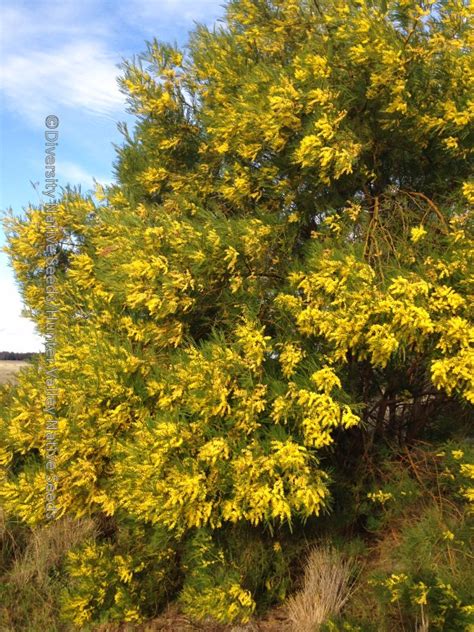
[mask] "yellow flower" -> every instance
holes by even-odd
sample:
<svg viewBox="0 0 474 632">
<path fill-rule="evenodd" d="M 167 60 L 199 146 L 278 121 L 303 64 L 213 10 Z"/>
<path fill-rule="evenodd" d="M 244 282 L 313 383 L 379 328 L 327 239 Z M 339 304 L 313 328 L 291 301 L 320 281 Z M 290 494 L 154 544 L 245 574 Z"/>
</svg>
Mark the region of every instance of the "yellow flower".
<svg viewBox="0 0 474 632">
<path fill-rule="evenodd" d="M 374 502 L 378 502 L 383 505 L 389 500 L 393 499 L 393 495 L 389 492 L 383 492 L 381 489 L 376 492 L 369 493 L 368 492 L 367 497 Z"/>
<path fill-rule="evenodd" d="M 463 185 L 462 189 L 464 197 L 468 200 L 470 204 L 474 204 L 474 182 L 465 182 Z"/>
<path fill-rule="evenodd" d="M 227 267 L 229 271 L 233 271 L 235 268 L 239 254 L 235 248 L 231 246 L 229 246 L 225 251 L 225 253 L 224 260 L 227 261 Z"/>
<path fill-rule="evenodd" d="M 445 146 L 449 149 L 453 149 L 454 150 L 458 148 L 458 140 L 451 136 L 446 138 L 442 141 Z"/>
<path fill-rule="evenodd" d="M 426 234 L 427 234 L 426 231 L 422 225 L 417 226 L 419 227 L 413 227 L 411 230 L 411 238 L 414 243 L 416 243 L 422 239 L 423 239 Z"/>
<path fill-rule="evenodd" d="M 474 464 L 473 464 L 466 463 L 461 465 L 460 469 L 462 474 L 467 477 L 473 479 L 474 479 Z M 462 458 L 463 454 L 461 451 L 458 452 L 462 454 L 462 456 L 458 458 Z"/>
<path fill-rule="evenodd" d="M 335 373 L 330 367 L 324 367 L 324 368 L 316 372 L 311 375 L 311 379 L 315 384 L 318 389 L 328 394 L 335 388 L 341 388 L 341 383 L 339 377 Z"/>
<path fill-rule="evenodd" d="M 427 597 L 429 592 L 429 588 L 422 582 L 419 582 L 410 589 L 414 594 L 414 600 L 416 604 L 423 605 L 427 605 Z"/>
<path fill-rule="evenodd" d="M 279 356 L 279 360 L 282 367 L 282 372 L 285 377 L 291 377 L 297 364 L 299 363 L 304 356 L 304 352 L 297 344 L 288 343 L 283 345 L 282 350 Z"/>
</svg>

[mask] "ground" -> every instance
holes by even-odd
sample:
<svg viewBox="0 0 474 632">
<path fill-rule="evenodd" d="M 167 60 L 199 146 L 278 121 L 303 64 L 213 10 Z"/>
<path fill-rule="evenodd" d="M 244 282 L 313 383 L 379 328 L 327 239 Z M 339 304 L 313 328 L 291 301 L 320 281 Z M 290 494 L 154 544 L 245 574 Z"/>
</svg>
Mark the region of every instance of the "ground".
<svg viewBox="0 0 474 632">
<path fill-rule="evenodd" d="M 271 609 L 263 619 L 256 620 L 246 625 L 224 625 L 200 623 L 191 623 L 186 617 L 182 616 L 174 606 L 170 606 L 164 614 L 156 619 L 145 624 L 136 626 L 122 626 L 104 625 L 97 628 L 97 632 L 289 632 L 290 628 L 286 618 L 286 612 L 284 607 L 276 608 Z"/>
<path fill-rule="evenodd" d="M 16 380 L 15 376 L 19 369 L 27 365 L 29 363 L 24 361 L 6 360 L 0 360 L 0 385 L 8 381 L 12 381 L 15 382 Z"/>
</svg>

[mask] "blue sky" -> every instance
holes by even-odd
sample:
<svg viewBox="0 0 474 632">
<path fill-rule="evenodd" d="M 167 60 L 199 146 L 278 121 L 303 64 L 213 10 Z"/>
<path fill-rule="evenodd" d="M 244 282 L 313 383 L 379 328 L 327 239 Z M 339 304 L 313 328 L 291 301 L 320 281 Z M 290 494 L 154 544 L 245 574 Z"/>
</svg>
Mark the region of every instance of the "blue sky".
<svg viewBox="0 0 474 632">
<path fill-rule="evenodd" d="M 125 111 L 124 97 L 117 88 L 116 77 L 120 72 L 117 66 L 121 61 L 143 51 L 146 41 L 156 37 L 162 41 L 184 43 L 195 22 L 211 24 L 223 14 L 223 0 L 129 0 L 125 3 L 102 0 L 23 1 L 3 0 L 0 4 L 0 50 L 3 62 L 0 72 L 1 111 L 0 116 L 0 210 L 11 208 L 18 213 L 29 204 L 39 203 L 38 195 L 30 182 L 44 182 L 44 118 L 51 113 L 60 118 L 60 134 L 56 157 L 59 185 L 80 185 L 84 191 L 93 187 L 93 178 L 103 184 L 112 180 L 112 163 L 115 156 L 112 144 L 122 142 L 116 126 L 119 121 L 130 120 Z M 0 258 L 0 350 L 21 351 L 42 351 L 42 341 L 35 333 L 33 323 L 21 317 L 22 304 L 5 254 L 1 253 Z M 0 247 L 4 246 L 4 236 L 0 229 Z"/>
</svg>

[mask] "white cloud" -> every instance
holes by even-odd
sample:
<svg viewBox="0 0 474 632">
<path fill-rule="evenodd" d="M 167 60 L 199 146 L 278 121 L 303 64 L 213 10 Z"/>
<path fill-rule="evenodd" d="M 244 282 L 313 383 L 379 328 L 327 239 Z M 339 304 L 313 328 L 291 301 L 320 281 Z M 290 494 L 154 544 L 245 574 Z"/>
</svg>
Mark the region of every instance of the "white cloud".
<svg viewBox="0 0 474 632">
<path fill-rule="evenodd" d="M 104 177 L 102 178 L 93 176 L 85 169 L 81 165 L 67 161 L 60 161 L 57 166 L 57 173 L 59 181 L 62 187 L 69 183 L 71 186 L 80 185 L 87 190 L 94 188 L 94 180 L 103 185 L 109 185 L 113 180 L 109 177 Z"/>
<path fill-rule="evenodd" d="M 207 23 L 214 21 L 217 16 L 223 14 L 223 8 L 224 0 L 162 0 L 159 3 L 154 0 L 131 0 L 126 6 L 126 10 L 129 16 L 133 16 L 135 21 L 143 19 L 156 21 L 156 23 L 149 25 L 156 30 L 157 25 L 165 19 L 172 17 L 175 22 L 182 23 L 186 23 L 191 27 L 193 22 L 196 21 Z"/>
<path fill-rule="evenodd" d="M 72 122 L 84 118 L 83 114 L 115 120 L 123 118 L 126 100 L 117 88 L 116 77 L 121 73 L 116 64 L 121 63 L 122 55 L 145 50 L 144 40 L 153 36 L 167 40 L 170 34 L 182 34 L 193 26 L 194 21 L 210 23 L 223 13 L 222 5 L 225 0 L 130 0 L 127 4 L 107 0 L 0 0 L 0 53 L 3 57 L 0 72 L 0 89 L 3 107 L 16 114 L 22 119 L 19 126 L 23 134 L 30 133 L 26 127 L 43 128 L 44 115 L 54 113 Z M 0 350 L 32 351 L 41 349 L 41 340 L 35 333 L 33 322 L 21 317 L 22 303 L 11 274 L 1 272 L 2 257 L 0 256 L 0 295 L 3 301 L 0 313 Z M 62 184 L 82 184 L 87 190 L 94 185 L 89 168 L 83 167 L 85 155 L 78 150 L 70 154 L 64 153 L 58 163 L 58 175 Z M 99 146 L 110 142 L 110 138 L 99 137 L 93 141 Z M 99 182 L 106 184 L 111 180 L 96 178 Z M 38 137 L 31 135 L 33 148 Z"/>
<path fill-rule="evenodd" d="M 65 0 L 35 0 L 33 9 L 23 4 L 9 0 L 4 0 L 0 6 L 0 14 L 2 26 L 0 37 L 1 45 L 4 51 L 11 49 L 21 49 L 25 47 L 36 47 L 40 43 L 49 45 L 59 38 L 66 38 L 71 39 L 78 36 L 83 37 L 85 32 L 91 37 L 97 38 L 104 35 L 104 28 L 107 24 L 100 20 L 97 11 L 97 2 L 89 0 L 81 0 L 81 2 L 73 2 Z M 90 19 L 93 15 L 95 19 Z"/>
<path fill-rule="evenodd" d="M 117 66 L 117 59 L 108 53 L 100 42 L 82 40 L 62 45 L 53 51 L 33 50 L 8 54 L 4 61 L 1 79 L 2 88 L 9 107 L 26 115 L 31 120 L 42 125 L 44 114 L 48 112 L 61 112 L 61 108 L 86 110 L 92 113 L 106 116 L 124 109 L 124 98 L 117 86 L 116 77 L 119 73 Z"/>
<path fill-rule="evenodd" d="M 152 35 L 166 39 L 168 33 L 191 29 L 194 21 L 210 23 L 223 13 L 223 0 L 132 0 L 125 4 L 104 2 L 100 0 L 83 0 L 79 2 L 52 0 L 35 2 L 33 6 L 14 4 L 7 1 L 0 3 L 2 69 L 0 76 L 4 102 L 9 109 L 23 115 L 36 126 L 42 125 L 44 112 L 61 112 L 62 108 L 87 111 L 95 115 L 117 118 L 117 113 L 124 113 L 125 99 L 118 89 L 116 78 L 121 72 L 117 66 L 122 60 L 123 40 L 133 33 L 135 37 L 144 39 L 137 53 L 145 48 L 144 40 Z"/>
<path fill-rule="evenodd" d="M 0 279 L 0 295 L 2 298 L 2 309 L 0 315 L 0 351 L 13 351 L 20 352 L 43 351 L 43 342 L 36 332 L 34 323 L 20 315 L 23 308 L 22 302 L 12 276 L 11 271 L 7 269 Z"/>
</svg>

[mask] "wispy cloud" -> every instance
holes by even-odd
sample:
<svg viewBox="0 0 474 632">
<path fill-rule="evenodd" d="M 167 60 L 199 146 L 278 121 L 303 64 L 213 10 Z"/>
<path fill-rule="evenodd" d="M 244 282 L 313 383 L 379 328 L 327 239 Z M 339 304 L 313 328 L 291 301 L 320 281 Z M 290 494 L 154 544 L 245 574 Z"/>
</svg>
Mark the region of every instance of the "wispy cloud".
<svg viewBox="0 0 474 632">
<path fill-rule="evenodd" d="M 110 163 L 110 143 L 117 140 L 112 122 L 123 118 L 126 103 L 115 81 L 121 70 L 116 66 L 125 58 L 145 50 L 144 40 L 155 36 L 159 39 L 184 41 L 195 21 L 211 23 L 222 13 L 224 0 L 129 0 L 126 4 L 109 0 L 0 0 L 0 52 L 2 59 L 0 78 L 2 136 L 10 140 L 8 160 L 2 158 L 1 190 L 5 197 L 2 206 L 19 209 L 36 196 L 29 182 L 44 176 L 43 164 L 37 161 L 43 150 L 41 144 L 44 115 L 56 113 L 61 119 L 61 137 L 57 165 L 60 184 L 80 185 L 87 190 L 93 187 L 93 175 L 106 173 Z M 22 304 L 4 255 L 0 255 L 0 295 L 3 301 L 0 313 L 0 350 L 30 351 L 40 349 L 41 341 L 35 333 L 34 324 L 20 316 Z M 97 177 L 99 182 L 107 185 L 109 178 Z"/>
<path fill-rule="evenodd" d="M 73 186 L 79 185 L 87 190 L 94 188 L 94 180 L 103 185 L 109 185 L 112 181 L 110 177 L 99 177 L 93 176 L 84 168 L 80 165 L 69 161 L 61 161 L 58 163 L 57 174 L 61 185 L 69 184 Z"/>
<path fill-rule="evenodd" d="M 120 73 L 118 66 L 132 39 L 143 38 L 153 36 L 164 37 L 191 29 L 194 21 L 212 22 L 222 11 L 222 0 L 131 0 L 126 4 L 89 0 L 62 2 L 40 0 L 34 3 L 24 2 L 18 5 L 7 1 L 0 3 L 0 19 L 2 23 L 1 52 L 4 58 L 1 74 L 1 88 L 6 106 L 12 111 L 25 116 L 35 126 L 42 124 L 42 115 L 47 111 L 78 110 L 87 111 L 94 115 L 119 118 L 117 114 L 124 111 L 125 101 L 118 88 L 116 78 Z M 144 42 L 140 42 L 141 47 L 137 52 L 144 49 Z"/>
<path fill-rule="evenodd" d="M 91 17 L 90 13 L 94 11 L 90 1 L 84 0 L 80 3 L 54 0 L 47 2 L 40 0 L 34 3 L 5 0 L 0 4 L 0 14 L 2 25 L 0 41 L 2 49 L 6 52 L 31 47 L 35 48 L 41 43 L 52 47 L 57 39 L 83 37 L 86 31 L 90 37 L 99 37 L 105 25 L 97 21 L 97 14 L 94 20 L 89 20 L 85 30 L 84 18 Z"/>
<path fill-rule="evenodd" d="M 97 0 L 82 0 L 78 2 L 43 1 L 14 3 L 7 0 L 0 4 L 0 19 L 2 23 L 1 50 L 3 61 L 0 77 L 3 100 L 7 109 L 24 117 L 36 126 L 41 125 L 44 113 L 52 111 L 61 112 L 66 108 L 101 116 L 110 116 L 124 109 L 124 99 L 117 86 L 116 77 L 119 73 L 117 64 L 122 60 L 115 47 L 110 45 L 113 31 L 113 16 L 107 16 Z"/>
<path fill-rule="evenodd" d="M 209 23 L 214 21 L 217 17 L 223 13 L 224 0 L 161 0 L 159 3 L 154 0 L 130 0 L 127 4 L 123 5 L 123 9 L 134 22 L 141 21 L 143 25 L 146 25 L 148 30 L 158 30 L 158 26 L 171 18 L 173 22 L 177 22 L 190 28 L 193 26 L 193 22 L 200 22 Z"/>
<path fill-rule="evenodd" d="M 118 72 L 115 60 L 100 43 L 91 41 L 77 41 L 62 46 L 52 52 L 30 50 L 24 53 L 11 54 L 6 57 L 2 74 L 2 87 L 8 106 L 37 122 L 45 112 L 59 111 L 63 108 L 75 108 L 99 115 L 108 115 L 123 110 L 124 99 L 117 86 L 116 79 Z"/>
</svg>

